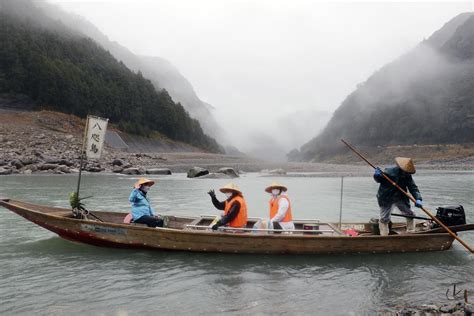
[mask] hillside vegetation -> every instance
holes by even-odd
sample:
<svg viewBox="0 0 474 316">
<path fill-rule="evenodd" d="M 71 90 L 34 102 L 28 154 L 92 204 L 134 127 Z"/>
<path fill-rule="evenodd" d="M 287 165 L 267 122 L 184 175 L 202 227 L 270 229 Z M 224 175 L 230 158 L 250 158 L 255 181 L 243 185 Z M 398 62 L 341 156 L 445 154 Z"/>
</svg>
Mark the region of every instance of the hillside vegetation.
<svg viewBox="0 0 474 316">
<path fill-rule="evenodd" d="M 198 120 L 205 133 L 221 142 L 225 142 L 229 139 L 224 135 L 224 131 L 215 118 L 213 114 L 213 107 L 199 99 L 190 82 L 179 72 L 177 68 L 168 61 L 163 58 L 155 56 L 142 56 L 134 54 L 133 52 L 119 43 L 111 40 L 94 25 L 82 17 L 73 13 L 62 10 L 59 6 L 46 2 L 34 2 L 34 6 L 40 8 L 46 17 L 59 21 L 72 30 L 83 36 L 89 37 L 111 53 L 117 60 L 122 62 L 130 69 L 135 72 L 141 71 L 145 78 L 149 79 L 158 91 L 165 88 L 175 102 L 179 102 L 192 117 Z M 31 0 L 15 0 L 17 6 L 20 1 L 27 2 Z M 39 19 L 35 15 L 33 19 Z M 24 12 L 21 14 L 28 14 Z"/>
<path fill-rule="evenodd" d="M 302 147 L 298 159 L 319 161 L 328 159 L 342 153 L 346 150 L 340 141 L 341 137 L 357 145 L 368 147 L 423 144 L 463 144 L 474 143 L 474 13 L 466 13 L 457 16 L 431 37 L 397 60 L 385 66 L 374 74 L 343 101 L 322 133 Z"/>
<path fill-rule="evenodd" d="M 153 84 L 139 73 L 134 73 L 91 39 L 79 36 L 58 22 L 43 16 L 39 24 L 37 17 L 43 13 L 24 2 L 25 7 L 15 8 L 15 10 L 34 10 L 28 14 L 36 16 L 34 20 L 2 7 L 0 13 L 0 93 L 19 94 L 26 95 L 37 103 L 38 107 L 52 109 L 82 117 L 91 114 L 107 117 L 124 131 L 141 135 L 147 135 L 156 131 L 174 140 L 181 141 L 201 148 L 208 151 L 219 152 L 220 148 L 215 140 L 204 134 L 198 121 L 191 118 L 180 104 L 175 104 L 169 95 L 165 90 L 157 91 Z"/>
</svg>

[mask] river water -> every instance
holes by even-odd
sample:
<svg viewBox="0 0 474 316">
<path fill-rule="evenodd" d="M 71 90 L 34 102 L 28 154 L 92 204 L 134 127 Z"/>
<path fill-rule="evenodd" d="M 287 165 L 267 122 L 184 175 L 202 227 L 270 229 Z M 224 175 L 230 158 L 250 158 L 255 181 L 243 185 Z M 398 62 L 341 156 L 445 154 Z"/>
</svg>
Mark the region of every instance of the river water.
<svg viewBox="0 0 474 316">
<path fill-rule="evenodd" d="M 211 254 L 164 251 L 142 251 L 107 249 L 68 242 L 0 207 L 0 314 L 113 315 L 159 314 L 206 314 L 214 312 L 232 314 L 365 314 L 385 310 L 394 310 L 399 306 L 445 301 L 445 291 L 455 282 L 459 289 L 474 289 L 474 258 L 455 242 L 453 249 L 444 252 L 408 254 L 308 256 Z M 266 216 L 268 195 L 262 190 L 274 180 L 288 185 L 295 217 L 338 221 L 339 216 L 341 178 L 335 177 L 308 177 L 268 178 L 253 174 L 246 174 L 235 181 L 242 189 L 249 205 L 250 216 Z M 217 189 L 229 181 L 212 179 L 187 179 L 183 173 L 170 176 L 151 177 L 158 181 L 149 193 L 152 203 L 160 213 L 189 215 L 216 214 L 206 193 L 209 188 Z M 32 175 L 28 176 L 5 176 L 0 179 L 0 196 L 19 199 L 39 204 L 68 207 L 67 195 L 75 189 L 77 176 Z M 449 204 L 463 204 L 469 221 L 474 221 L 474 173 L 447 173 L 420 171 L 415 177 L 427 207 L 433 211 L 437 206 Z M 81 196 L 93 195 L 85 202 L 89 209 L 128 211 L 127 199 L 135 177 L 116 175 L 84 175 Z M 375 196 L 377 184 L 369 176 L 344 178 L 343 221 L 365 221 L 378 215 Z M 469 245 L 474 245 L 474 232 L 460 234 Z"/>
</svg>

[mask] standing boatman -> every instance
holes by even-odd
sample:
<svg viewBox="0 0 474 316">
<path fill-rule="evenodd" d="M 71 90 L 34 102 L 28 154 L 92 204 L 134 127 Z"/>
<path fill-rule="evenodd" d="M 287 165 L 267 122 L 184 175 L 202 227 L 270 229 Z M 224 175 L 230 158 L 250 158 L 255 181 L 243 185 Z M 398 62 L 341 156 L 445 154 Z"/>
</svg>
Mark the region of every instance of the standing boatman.
<svg viewBox="0 0 474 316">
<path fill-rule="evenodd" d="M 415 215 L 410 206 L 409 199 L 394 186 L 392 185 L 383 177 L 381 168 L 376 167 L 374 175 L 374 180 L 380 184 L 377 195 L 378 203 L 380 207 L 380 216 L 379 223 L 380 235 L 385 236 L 389 235 L 389 228 L 388 224 L 391 218 L 391 211 L 395 205 L 404 215 L 413 216 Z M 413 179 L 412 176 L 416 171 L 414 164 L 411 158 L 399 157 L 395 157 L 396 166 L 386 168 L 383 172 L 388 177 L 404 190 L 410 192 L 416 201 L 415 206 L 421 208 L 423 204 L 421 195 L 418 188 Z M 407 218 L 407 232 L 414 232 L 415 230 L 414 218 Z"/>
</svg>

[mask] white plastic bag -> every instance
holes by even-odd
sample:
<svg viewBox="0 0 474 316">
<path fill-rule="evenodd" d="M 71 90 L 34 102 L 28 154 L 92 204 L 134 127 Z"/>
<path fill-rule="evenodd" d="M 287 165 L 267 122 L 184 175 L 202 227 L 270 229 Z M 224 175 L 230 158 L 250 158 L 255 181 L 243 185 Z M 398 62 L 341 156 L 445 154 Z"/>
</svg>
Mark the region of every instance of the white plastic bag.
<svg viewBox="0 0 474 316">
<path fill-rule="evenodd" d="M 260 219 L 253 225 L 253 229 L 272 229 L 268 227 L 269 221 L 268 221 L 265 219 Z M 253 232 L 256 233 L 269 233 L 265 231 L 259 231 L 257 230 Z"/>
</svg>

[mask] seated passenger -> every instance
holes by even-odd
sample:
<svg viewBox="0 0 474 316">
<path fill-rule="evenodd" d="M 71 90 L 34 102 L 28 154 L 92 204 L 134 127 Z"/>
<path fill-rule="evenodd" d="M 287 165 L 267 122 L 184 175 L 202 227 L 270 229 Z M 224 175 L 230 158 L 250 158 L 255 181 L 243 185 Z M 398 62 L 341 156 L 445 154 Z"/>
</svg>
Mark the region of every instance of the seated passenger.
<svg viewBox="0 0 474 316">
<path fill-rule="evenodd" d="M 229 183 L 219 190 L 226 195 L 227 199 L 222 202 L 218 201 L 215 192 L 212 188 L 208 193 L 211 197 L 213 205 L 220 210 L 224 210 L 223 215 L 219 221 L 212 226 L 212 230 L 216 230 L 222 226 L 226 226 L 236 228 L 244 228 L 247 223 L 247 204 L 239 188 L 233 183 Z"/>
<path fill-rule="evenodd" d="M 294 230 L 295 228 L 294 224 L 292 220 L 292 213 L 291 204 L 289 198 L 286 193 L 287 189 L 286 187 L 275 182 L 273 182 L 270 186 L 265 189 L 265 191 L 271 194 L 271 198 L 269 202 L 270 211 L 269 220 L 269 228 L 279 229 L 288 230 Z"/>
<path fill-rule="evenodd" d="M 145 224 L 149 227 L 163 227 L 163 220 L 156 215 L 147 197 L 147 193 L 151 187 L 155 182 L 145 178 L 141 178 L 135 183 L 134 188 L 131 193 L 129 199 L 132 208 L 132 212 L 131 212 L 134 223 L 138 223 Z"/>
</svg>

